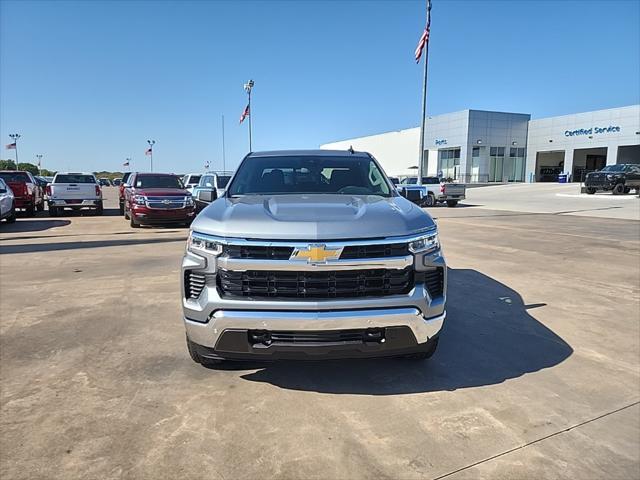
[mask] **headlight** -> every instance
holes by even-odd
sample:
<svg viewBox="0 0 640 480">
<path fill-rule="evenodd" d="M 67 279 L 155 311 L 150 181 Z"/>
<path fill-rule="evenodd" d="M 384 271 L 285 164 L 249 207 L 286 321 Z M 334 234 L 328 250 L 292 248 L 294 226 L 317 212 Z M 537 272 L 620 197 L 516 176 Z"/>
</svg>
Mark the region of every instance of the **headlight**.
<svg viewBox="0 0 640 480">
<path fill-rule="evenodd" d="M 187 250 L 197 253 L 202 252 L 217 256 L 221 254 L 223 249 L 223 245 L 221 243 L 215 242 L 199 236 L 190 231 L 187 243 Z"/>
<path fill-rule="evenodd" d="M 619 177 L 617 176 L 619 175 L 611 174 L 607 174 L 606 178 L 609 180 L 613 180 Z"/>
<path fill-rule="evenodd" d="M 412 241 L 408 245 L 409 251 L 413 253 L 427 253 L 438 250 L 440 246 L 437 233 L 432 232 L 423 236 L 419 237 Z"/>
<path fill-rule="evenodd" d="M 194 205 L 194 201 L 192 196 L 187 196 L 185 201 L 185 205 L 188 206 L 192 206 Z"/>
<path fill-rule="evenodd" d="M 142 195 L 135 195 L 134 198 L 134 202 L 139 205 L 144 205 L 146 201 L 146 197 Z"/>
</svg>

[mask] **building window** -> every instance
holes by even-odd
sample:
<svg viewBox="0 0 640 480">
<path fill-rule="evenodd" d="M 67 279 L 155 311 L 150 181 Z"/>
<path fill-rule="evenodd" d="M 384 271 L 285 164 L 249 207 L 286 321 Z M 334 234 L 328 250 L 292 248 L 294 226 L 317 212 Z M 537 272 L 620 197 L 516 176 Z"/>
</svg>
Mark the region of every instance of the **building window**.
<svg viewBox="0 0 640 480">
<path fill-rule="evenodd" d="M 460 148 L 456 148 L 452 149 L 442 149 L 438 151 L 438 173 L 443 177 L 441 178 L 456 180 L 459 178 L 460 161 Z"/>
<path fill-rule="evenodd" d="M 475 158 L 479 157 L 480 155 L 480 147 L 473 147 L 472 150 L 472 157 Z"/>
<path fill-rule="evenodd" d="M 524 181 L 525 157 L 525 148 L 521 147 L 513 147 L 509 149 L 509 157 L 505 158 L 505 147 L 491 147 L 490 151 L 489 182 L 520 182 Z"/>
</svg>

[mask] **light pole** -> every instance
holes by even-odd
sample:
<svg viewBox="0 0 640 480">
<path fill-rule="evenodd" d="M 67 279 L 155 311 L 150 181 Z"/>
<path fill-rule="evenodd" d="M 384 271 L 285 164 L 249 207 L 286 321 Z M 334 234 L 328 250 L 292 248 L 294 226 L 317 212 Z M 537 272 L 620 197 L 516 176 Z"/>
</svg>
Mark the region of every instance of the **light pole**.
<svg viewBox="0 0 640 480">
<path fill-rule="evenodd" d="M 36 154 L 36 158 L 38 159 L 37 166 L 38 164 L 38 171 L 40 175 L 41 173 L 41 160 L 43 156 L 42 154 Z"/>
<path fill-rule="evenodd" d="M 154 140 L 147 140 L 148 144 L 149 144 L 149 148 L 146 153 L 150 156 L 151 172 L 153 172 L 153 146 L 155 145 L 156 141 Z"/>
<path fill-rule="evenodd" d="M 250 80 L 244 85 L 244 89 L 248 95 L 249 127 L 249 152 L 253 151 L 252 150 L 252 115 L 253 113 L 251 109 L 251 93 L 254 86 L 254 80 Z"/>
<path fill-rule="evenodd" d="M 18 159 L 18 155 L 17 140 L 22 136 L 19 134 L 9 134 L 9 137 L 12 138 L 14 146 L 15 151 L 16 151 L 15 155 L 16 159 L 16 167 L 17 169 Z"/>
</svg>

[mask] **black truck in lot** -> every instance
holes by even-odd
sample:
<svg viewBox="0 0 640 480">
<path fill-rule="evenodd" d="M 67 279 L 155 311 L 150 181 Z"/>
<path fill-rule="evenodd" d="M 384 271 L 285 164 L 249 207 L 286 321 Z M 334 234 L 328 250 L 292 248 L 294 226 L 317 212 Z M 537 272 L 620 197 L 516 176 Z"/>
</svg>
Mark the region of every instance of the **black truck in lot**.
<svg viewBox="0 0 640 480">
<path fill-rule="evenodd" d="M 636 193 L 640 193 L 640 165 L 630 164 L 618 164 L 614 165 L 608 165 L 599 171 L 588 173 L 585 179 L 585 190 L 587 194 L 595 194 L 598 190 L 610 191 L 615 195 L 629 193 L 631 189 L 635 189 Z"/>
</svg>

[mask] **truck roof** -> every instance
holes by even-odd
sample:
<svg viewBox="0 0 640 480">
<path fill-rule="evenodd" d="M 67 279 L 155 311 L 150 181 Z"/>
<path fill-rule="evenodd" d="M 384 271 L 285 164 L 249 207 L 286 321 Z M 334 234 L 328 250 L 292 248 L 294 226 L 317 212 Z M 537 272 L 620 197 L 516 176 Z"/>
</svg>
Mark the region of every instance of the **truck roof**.
<svg viewBox="0 0 640 480">
<path fill-rule="evenodd" d="M 247 156 L 249 157 L 296 156 L 332 157 L 339 156 L 366 158 L 371 158 L 367 152 L 361 152 L 355 151 L 352 153 L 347 150 L 337 150 L 311 149 L 309 150 L 282 150 L 270 151 L 252 152 Z"/>
</svg>

